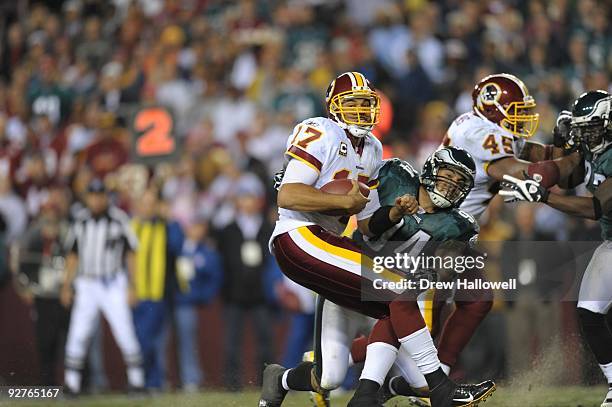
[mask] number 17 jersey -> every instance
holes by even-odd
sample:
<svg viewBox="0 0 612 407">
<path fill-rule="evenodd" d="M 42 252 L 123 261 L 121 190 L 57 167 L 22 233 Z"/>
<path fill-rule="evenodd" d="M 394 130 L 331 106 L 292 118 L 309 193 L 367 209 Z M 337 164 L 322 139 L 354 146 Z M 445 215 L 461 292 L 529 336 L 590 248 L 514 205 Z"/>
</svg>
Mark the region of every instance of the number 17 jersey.
<svg viewBox="0 0 612 407">
<path fill-rule="evenodd" d="M 346 179 L 357 180 L 367 185 L 372 190 L 376 189 L 379 168 L 382 164 L 382 145 L 375 137 L 368 135 L 363 138 L 357 148 L 353 147 L 350 140 L 345 131 L 332 120 L 321 117 L 316 117 L 304 121 L 298 124 L 288 139 L 287 144 L 286 157 L 290 160 L 298 160 L 307 165 L 318 174 L 314 182 L 307 183 L 318 189 L 335 179 Z M 338 216 L 331 216 L 316 212 L 295 211 L 279 207 L 279 217 L 271 239 L 278 235 L 303 226 L 318 225 L 328 231 L 340 235 L 346 226 L 344 221 Z M 374 199 L 357 215 L 357 219 L 364 219 L 370 216 L 378 207 L 378 200 Z"/>
</svg>

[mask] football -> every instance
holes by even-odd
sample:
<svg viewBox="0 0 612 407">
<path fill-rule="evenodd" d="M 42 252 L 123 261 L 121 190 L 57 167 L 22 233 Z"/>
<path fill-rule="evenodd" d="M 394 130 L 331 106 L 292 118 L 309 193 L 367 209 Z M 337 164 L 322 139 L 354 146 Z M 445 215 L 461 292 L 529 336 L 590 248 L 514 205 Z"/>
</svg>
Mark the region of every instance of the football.
<svg viewBox="0 0 612 407">
<path fill-rule="evenodd" d="M 349 193 L 353 187 L 352 180 L 348 179 L 336 179 L 338 180 L 333 180 L 322 186 L 320 190 L 327 193 L 338 195 L 345 195 Z M 358 182 L 361 194 L 366 197 L 368 197 L 370 192 L 369 188 L 362 182 Z M 342 216 L 347 215 L 345 211 L 339 210 L 334 210 L 330 211 L 321 212 L 326 215 L 337 216 Z"/>
</svg>

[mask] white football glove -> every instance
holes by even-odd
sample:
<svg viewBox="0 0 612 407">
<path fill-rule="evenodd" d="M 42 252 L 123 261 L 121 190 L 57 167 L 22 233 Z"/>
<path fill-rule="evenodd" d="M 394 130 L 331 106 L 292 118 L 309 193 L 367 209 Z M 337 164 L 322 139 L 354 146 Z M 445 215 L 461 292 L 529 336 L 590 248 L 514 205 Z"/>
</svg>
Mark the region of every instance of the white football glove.
<svg viewBox="0 0 612 407">
<path fill-rule="evenodd" d="M 279 190 L 284 176 L 285 170 L 285 168 L 282 169 L 274 174 L 273 181 L 273 188 L 277 191 Z"/>
<path fill-rule="evenodd" d="M 526 180 L 520 180 L 507 174 L 503 176 L 504 181 L 501 182 L 502 189 L 498 194 L 505 197 L 505 202 L 527 201 L 528 202 L 546 202 L 548 198 L 549 193 L 547 189 L 540 185 L 540 183 L 526 176 Z"/>
</svg>

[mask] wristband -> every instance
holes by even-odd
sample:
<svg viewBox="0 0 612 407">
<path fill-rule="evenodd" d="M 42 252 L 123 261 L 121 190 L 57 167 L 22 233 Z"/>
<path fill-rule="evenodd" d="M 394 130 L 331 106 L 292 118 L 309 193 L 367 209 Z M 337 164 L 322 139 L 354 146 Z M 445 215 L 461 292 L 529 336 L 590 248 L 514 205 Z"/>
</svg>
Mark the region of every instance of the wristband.
<svg viewBox="0 0 612 407">
<path fill-rule="evenodd" d="M 383 206 L 378 209 L 374 213 L 371 217 L 368 226 L 370 232 L 376 236 L 380 236 L 387 230 L 399 222 L 392 222 L 389 217 L 390 212 L 393 207 L 391 206 Z"/>
</svg>

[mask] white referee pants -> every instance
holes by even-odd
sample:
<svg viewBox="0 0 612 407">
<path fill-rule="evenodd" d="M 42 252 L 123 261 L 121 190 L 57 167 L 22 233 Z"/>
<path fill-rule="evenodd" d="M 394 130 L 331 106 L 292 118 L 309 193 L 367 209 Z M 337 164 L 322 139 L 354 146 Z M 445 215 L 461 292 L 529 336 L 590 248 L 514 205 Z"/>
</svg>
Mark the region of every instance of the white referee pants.
<svg viewBox="0 0 612 407">
<path fill-rule="evenodd" d="M 596 249 L 587 267 L 581 283 L 577 307 L 585 309 L 595 313 L 606 314 L 612 308 L 612 241 L 606 240 Z"/>
<path fill-rule="evenodd" d="M 111 281 L 106 284 L 100 279 L 95 278 L 77 277 L 75 281 L 75 296 L 66 343 L 66 368 L 73 371 L 82 369 L 87 350 L 95 328 L 96 318 L 100 310 L 110 326 L 112 332 L 117 344 L 121 351 L 128 370 L 128 380 L 130 385 L 141 388 L 144 384 L 144 379 L 141 368 L 142 362 L 140 347 L 135 332 L 131 310 L 128 303 L 128 283 L 126 273 L 120 273 Z M 78 391 L 81 383 L 76 386 Z M 67 371 L 67 379 L 69 375 Z"/>
</svg>

